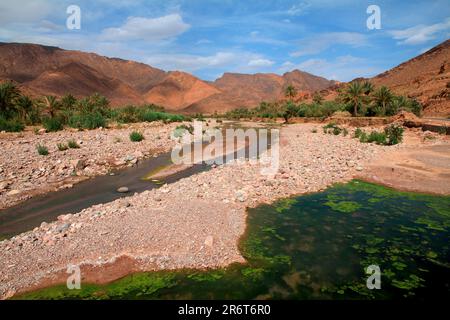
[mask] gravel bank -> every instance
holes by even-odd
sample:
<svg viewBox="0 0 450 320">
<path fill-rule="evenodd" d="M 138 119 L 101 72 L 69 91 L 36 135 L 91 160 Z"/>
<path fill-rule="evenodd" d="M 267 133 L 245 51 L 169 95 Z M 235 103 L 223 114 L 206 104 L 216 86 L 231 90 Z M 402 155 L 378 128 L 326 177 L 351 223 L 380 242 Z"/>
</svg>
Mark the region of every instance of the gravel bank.
<svg viewBox="0 0 450 320">
<path fill-rule="evenodd" d="M 141 159 L 170 149 L 174 143 L 169 137 L 171 131 L 178 124 L 146 123 L 126 125 L 119 129 L 99 129 L 86 131 L 66 130 L 60 132 L 35 134 L 34 132 L 25 132 L 17 134 L 5 133 L 0 133 L 0 196 L 0 209 L 12 206 L 33 196 L 57 190 L 59 188 L 70 188 L 73 184 L 93 176 L 107 174 L 111 169 L 135 164 Z M 75 140 L 81 148 L 59 151 L 57 146 L 58 142 L 66 144 L 70 140 Z M 146 139 L 137 143 L 132 143 L 129 138 L 129 134 L 134 130 L 142 132 Z M 36 149 L 37 144 L 45 145 L 49 151 L 49 155 L 45 156 L 39 155 Z"/>
</svg>

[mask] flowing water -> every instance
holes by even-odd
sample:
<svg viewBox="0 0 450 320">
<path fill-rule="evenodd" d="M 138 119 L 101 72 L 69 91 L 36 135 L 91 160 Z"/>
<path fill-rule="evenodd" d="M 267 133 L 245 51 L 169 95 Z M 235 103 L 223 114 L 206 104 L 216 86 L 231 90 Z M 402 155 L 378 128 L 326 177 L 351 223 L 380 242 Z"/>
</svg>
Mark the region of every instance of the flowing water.
<svg viewBox="0 0 450 320">
<path fill-rule="evenodd" d="M 283 299 L 446 299 L 450 298 L 450 198 L 401 192 L 359 181 L 353 181 L 344 185 L 337 185 L 322 192 L 281 200 L 271 205 L 263 205 L 248 211 L 247 231 L 240 241 L 240 249 L 248 264 L 235 264 L 225 269 L 207 271 L 185 270 L 174 272 L 152 272 L 135 274 L 106 285 L 96 285 L 82 284 L 82 290 L 68 290 L 62 285 L 27 294 L 20 298 L 73 299 Z M 378 265 L 381 272 L 381 289 L 368 290 L 366 283 L 369 275 L 364 272 L 369 265 Z"/>
</svg>

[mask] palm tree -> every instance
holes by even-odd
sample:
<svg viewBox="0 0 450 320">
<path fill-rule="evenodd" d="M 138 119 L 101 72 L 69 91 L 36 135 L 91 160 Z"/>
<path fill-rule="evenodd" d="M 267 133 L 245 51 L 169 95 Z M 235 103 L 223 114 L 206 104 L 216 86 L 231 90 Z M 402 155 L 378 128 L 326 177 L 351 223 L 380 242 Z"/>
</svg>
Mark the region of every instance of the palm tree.
<svg viewBox="0 0 450 320">
<path fill-rule="evenodd" d="M 362 83 L 357 81 L 355 82 L 350 83 L 346 90 L 343 94 L 342 99 L 344 103 L 348 103 L 352 105 L 354 110 L 353 115 L 357 116 L 358 112 L 358 108 L 366 101 L 366 98 L 364 88 Z"/>
<path fill-rule="evenodd" d="M 33 108 L 33 102 L 29 97 L 25 95 L 20 95 L 17 99 L 15 104 L 18 112 L 19 112 L 21 120 L 25 121 L 27 117 L 28 114 L 30 114 Z"/>
<path fill-rule="evenodd" d="M 382 114 L 385 115 L 386 113 L 387 108 L 393 101 L 394 97 L 390 90 L 387 87 L 383 86 L 377 90 L 373 93 L 373 101 L 377 106 L 381 106 L 382 110 Z"/>
<path fill-rule="evenodd" d="M 67 94 L 61 98 L 61 105 L 62 109 L 69 111 L 74 109 L 77 99 L 71 94 Z"/>
<path fill-rule="evenodd" d="M 295 87 L 292 85 L 288 85 L 285 89 L 285 97 L 286 97 L 290 100 L 291 100 L 297 95 L 297 91 Z"/>
<path fill-rule="evenodd" d="M 365 95 L 367 96 L 371 94 L 374 90 L 375 89 L 374 85 L 370 82 L 369 81 L 365 81 L 363 84 L 364 92 Z"/>
<path fill-rule="evenodd" d="M 9 81 L 0 84 L 0 116 L 5 116 L 3 117 L 9 118 L 11 115 L 15 110 L 15 101 L 18 97 L 20 95 L 20 91 L 19 90 L 15 84 Z"/>
<path fill-rule="evenodd" d="M 45 96 L 43 102 L 43 106 L 45 110 L 50 116 L 52 118 L 54 118 L 60 108 L 60 104 L 55 96 Z"/>
</svg>

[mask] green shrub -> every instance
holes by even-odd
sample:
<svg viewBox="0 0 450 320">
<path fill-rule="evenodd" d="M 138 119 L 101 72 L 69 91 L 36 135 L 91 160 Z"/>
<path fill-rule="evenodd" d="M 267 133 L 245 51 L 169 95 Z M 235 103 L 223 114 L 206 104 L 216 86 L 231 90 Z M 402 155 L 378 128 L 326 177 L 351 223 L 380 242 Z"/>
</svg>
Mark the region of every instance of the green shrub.
<svg viewBox="0 0 450 320">
<path fill-rule="evenodd" d="M 58 143 L 57 146 L 58 150 L 60 151 L 64 151 L 68 149 L 69 148 L 66 144 L 62 143 Z"/>
<path fill-rule="evenodd" d="M 394 125 L 387 126 L 384 130 L 386 137 L 386 144 L 389 145 L 395 145 L 402 142 L 404 130 L 403 127 L 393 124 Z"/>
<path fill-rule="evenodd" d="M 106 123 L 107 123 L 105 116 L 104 116 L 99 112 L 96 112 L 92 113 L 87 113 L 75 114 L 70 117 L 69 118 L 68 123 L 70 127 L 82 129 L 95 129 L 101 127 L 106 127 Z"/>
<path fill-rule="evenodd" d="M 360 137 L 363 132 L 364 131 L 359 128 L 357 128 L 354 133 L 354 137 L 356 138 L 360 138 Z"/>
<path fill-rule="evenodd" d="M 77 149 L 80 148 L 80 147 L 76 141 L 72 139 L 70 140 L 68 140 L 67 144 L 69 148 L 73 149 Z"/>
<path fill-rule="evenodd" d="M 47 132 L 54 132 L 59 131 L 63 129 L 63 125 L 60 119 L 56 118 L 46 118 L 43 123 L 43 125 Z"/>
<path fill-rule="evenodd" d="M 139 142 L 145 139 L 144 138 L 144 137 L 140 132 L 134 131 L 130 134 L 130 140 L 133 142 Z"/>
<path fill-rule="evenodd" d="M 366 133 L 367 132 L 362 131 L 359 136 L 359 139 L 361 143 L 367 143 L 368 141 L 368 137 Z"/>
<path fill-rule="evenodd" d="M 38 154 L 41 155 L 45 156 L 49 154 L 48 148 L 46 146 L 39 144 L 38 144 L 36 148 L 37 148 Z"/>
<path fill-rule="evenodd" d="M 14 119 L 10 120 L 7 120 L 1 117 L 0 118 L 0 131 L 13 132 L 18 132 L 23 131 L 25 126 L 20 122 L 19 121 Z"/>
<path fill-rule="evenodd" d="M 385 145 L 386 143 L 386 134 L 383 132 L 372 131 L 367 138 L 367 142 L 370 143 L 374 142 L 379 145 Z"/>
</svg>

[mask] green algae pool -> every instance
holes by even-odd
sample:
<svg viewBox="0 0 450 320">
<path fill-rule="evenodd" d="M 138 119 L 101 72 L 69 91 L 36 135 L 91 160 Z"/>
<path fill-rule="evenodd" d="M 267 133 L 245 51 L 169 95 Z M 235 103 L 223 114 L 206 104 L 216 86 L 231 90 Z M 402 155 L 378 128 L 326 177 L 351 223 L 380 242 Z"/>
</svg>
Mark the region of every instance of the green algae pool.
<svg viewBox="0 0 450 320">
<path fill-rule="evenodd" d="M 248 264 L 234 264 L 228 268 L 204 272 L 192 270 L 185 270 L 174 272 L 152 272 L 135 274 L 106 285 L 96 285 L 82 284 L 81 290 L 69 290 L 62 286 L 48 288 L 18 297 L 24 299 L 281 299 L 448 299 L 450 295 L 450 198 L 401 192 L 359 181 L 353 181 L 347 184 L 337 185 L 323 192 L 282 200 L 270 205 L 264 205 L 248 211 L 248 228 L 240 243 L 241 252 L 247 260 Z M 364 270 L 370 265 L 379 265 L 381 272 L 381 289 L 369 290 L 365 284 L 369 275 Z"/>
</svg>

